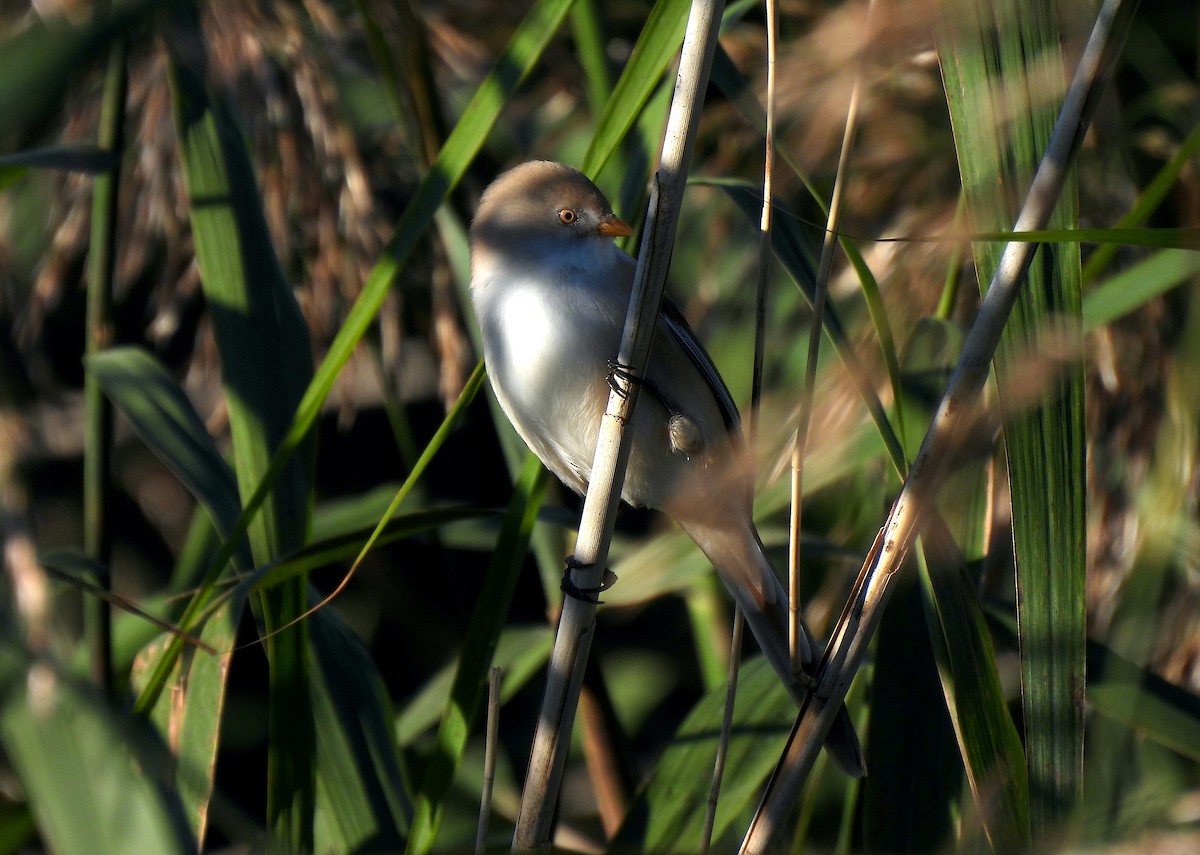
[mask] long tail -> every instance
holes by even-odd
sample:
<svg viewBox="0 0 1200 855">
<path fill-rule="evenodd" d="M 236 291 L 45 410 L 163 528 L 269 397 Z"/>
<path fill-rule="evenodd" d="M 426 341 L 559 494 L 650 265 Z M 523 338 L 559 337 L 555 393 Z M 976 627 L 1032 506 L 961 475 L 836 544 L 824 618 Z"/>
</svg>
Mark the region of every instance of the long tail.
<svg viewBox="0 0 1200 855">
<path fill-rule="evenodd" d="M 764 654 L 799 704 L 807 691 L 793 673 L 787 641 L 788 611 L 788 594 L 767 558 L 757 533 L 752 526 L 732 528 L 718 527 L 707 524 L 676 519 L 711 561 L 734 598 L 741 607 L 749 626 Z M 835 762 L 848 775 L 859 778 L 865 774 L 865 763 L 854 727 L 843 704 L 837 715 L 825 744 Z M 816 645 L 806 625 L 802 624 L 802 663 L 806 670 L 815 664 Z"/>
</svg>

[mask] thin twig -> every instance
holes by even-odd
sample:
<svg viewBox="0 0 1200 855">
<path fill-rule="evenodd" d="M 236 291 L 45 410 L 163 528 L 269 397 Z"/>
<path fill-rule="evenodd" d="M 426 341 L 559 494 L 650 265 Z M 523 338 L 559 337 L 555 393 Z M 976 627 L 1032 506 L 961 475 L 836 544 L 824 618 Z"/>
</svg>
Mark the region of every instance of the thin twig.
<svg viewBox="0 0 1200 855">
<path fill-rule="evenodd" d="M 763 386 L 766 340 L 767 292 L 773 258 L 772 225 L 775 148 L 777 31 L 778 25 L 778 5 L 776 0 L 766 0 L 767 36 L 767 57 L 763 202 L 761 214 L 757 269 L 758 274 L 755 303 L 755 331 L 750 412 L 747 427 L 747 440 L 751 449 L 755 449 Z M 744 615 L 740 607 L 735 605 L 724 711 L 701 842 L 701 853 L 709 851 L 722 782 L 732 722 L 740 664 L 740 656 L 744 626 Z"/>
<path fill-rule="evenodd" d="M 117 608 L 150 624 L 165 634 L 178 638 L 183 643 L 217 658 L 228 654 L 224 651 L 220 651 L 205 642 L 198 636 L 187 633 L 172 623 L 156 616 L 140 607 L 133 601 L 114 593 L 106 586 L 99 585 L 81 575 L 74 575 L 44 560 L 37 563 L 43 573 L 47 576 L 76 588 L 87 596 L 104 605 L 105 609 Z M 96 577 L 103 575 L 102 571 L 94 571 L 86 575 Z"/>
<path fill-rule="evenodd" d="M 747 426 L 747 436 L 751 449 L 755 448 L 757 429 L 762 393 L 765 356 L 766 297 L 772 258 L 772 223 L 775 146 L 775 92 L 778 10 L 776 0 L 766 0 L 767 22 L 767 76 L 763 194 L 757 269 L 758 274 L 755 307 L 755 330 L 750 415 Z"/>
<path fill-rule="evenodd" d="M 815 282 L 805 375 L 791 464 L 789 538 L 789 646 L 794 674 L 802 673 L 801 649 L 801 615 L 799 603 L 801 568 L 800 542 L 803 500 L 803 478 L 825 310 L 825 306 L 834 252 L 839 238 L 840 214 L 850 151 L 853 145 L 859 116 L 862 76 L 860 68 L 855 74 L 835 179 Z M 869 34 L 875 2 L 869 1 L 866 25 Z"/>
<path fill-rule="evenodd" d="M 709 852 L 731 733 L 739 672 L 740 658 L 744 629 L 744 616 L 740 607 L 735 606 L 726 695 L 721 729 L 714 766 L 713 777 L 706 809 L 704 828 L 702 834 L 700 852 L 704 855 Z"/>
<path fill-rule="evenodd" d="M 965 341 L 960 359 L 902 489 L 864 567 L 865 583 L 841 619 L 817 676 L 818 686 L 805 702 L 780 762 L 740 848 L 745 853 L 765 851 L 797 798 L 853 676 L 863 660 L 890 593 L 890 583 L 919 530 L 922 514 L 934 497 L 960 439 L 960 429 L 973 415 L 1001 336 L 1037 246 L 1016 242 L 1007 244 L 975 321 Z M 1014 230 L 1043 229 L 1057 202 L 1076 151 L 1108 80 L 1137 5 L 1137 0 L 1106 0 L 1099 14 Z"/>
<path fill-rule="evenodd" d="M 618 356 L 619 363 L 638 367 L 646 365 L 666 279 L 702 99 L 707 84 L 724 4 L 718 0 L 693 0 L 659 167 L 652 189 L 631 299 Z M 563 605 L 513 841 L 516 851 L 548 846 L 582 677 L 594 631 L 595 605 L 568 597 Z M 624 379 L 611 394 L 602 422 L 575 549 L 575 558 L 589 569 L 574 576 L 581 587 L 597 587 L 603 574 L 632 437 L 625 429 L 637 400 L 638 384 Z"/>
<path fill-rule="evenodd" d="M 503 670 L 499 667 L 492 667 L 489 671 L 486 713 L 485 746 L 481 797 L 475 850 L 477 854 L 485 852 L 489 821 L 491 812 L 496 760 L 496 746 L 498 739 L 500 692 Z"/>
</svg>

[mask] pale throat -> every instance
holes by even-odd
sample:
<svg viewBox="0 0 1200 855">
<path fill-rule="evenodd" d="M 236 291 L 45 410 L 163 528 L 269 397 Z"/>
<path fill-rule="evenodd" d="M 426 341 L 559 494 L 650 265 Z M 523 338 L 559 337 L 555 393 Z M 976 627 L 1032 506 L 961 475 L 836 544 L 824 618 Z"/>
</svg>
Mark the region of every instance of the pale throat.
<svg viewBox="0 0 1200 855">
<path fill-rule="evenodd" d="M 510 396 L 528 405 L 540 404 L 540 408 L 577 407 L 581 396 L 592 395 L 591 386 L 603 382 L 606 360 L 616 353 L 628 297 L 621 287 L 612 287 L 620 256 L 610 242 L 587 242 L 541 257 L 539 264 L 505 264 L 503 269 L 491 271 L 489 289 L 495 287 L 497 279 L 505 281 L 502 289 L 487 295 L 497 321 L 494 328 L 502 332 L 504 353 L 502 369 Z"/>
</svg>

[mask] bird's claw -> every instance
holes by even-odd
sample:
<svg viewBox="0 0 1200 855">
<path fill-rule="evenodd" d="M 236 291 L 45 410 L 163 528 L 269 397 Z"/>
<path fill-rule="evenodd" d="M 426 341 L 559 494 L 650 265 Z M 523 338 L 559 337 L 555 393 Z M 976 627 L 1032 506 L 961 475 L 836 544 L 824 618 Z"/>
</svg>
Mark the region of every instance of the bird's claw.
<svg viewBox="0 0 1200 855">
<path fill-rule="evenodd" d="M 608 372 L 606 379 L 609 386 L 620 398 L 628 398 L 628 389 L 618 381 L 624 380 L 629 384 L 637 384 L 651 394 L 669 413 L 680 414 L 681 410 L 673 400 L 653 381 L 647 377 L 638 375 L 634 366 L 622 363 L 616 358 L 609 358 L 607 362 Z"/>
<path fill-rule="evenodd" d="M 628 390 L 620 384 L 621 379 L 629 383 L 640 383 L 644 380 L 633 372 L 637 371 L 634 366 L 621 363 L 617 357 L 607 359 L 608 372 L 606 378 L 608 386 L 620 397 L 624 398 L 628 396 Z"/>
<path fill-rule="evenodd" d="M 560 589 L 563 594 L 586 603 L 594 605 L 603 604 L 598 595 L 611 588 L 617 580 L 616 574 L 606 568 L 600 584 L 595 587 L 581 588 L 574 583 L 571 576 L 573 570 L 593 566 L 580 562 L 572 555 L 566 558 L 566 566 L 561 580 Z"/>
</svg>

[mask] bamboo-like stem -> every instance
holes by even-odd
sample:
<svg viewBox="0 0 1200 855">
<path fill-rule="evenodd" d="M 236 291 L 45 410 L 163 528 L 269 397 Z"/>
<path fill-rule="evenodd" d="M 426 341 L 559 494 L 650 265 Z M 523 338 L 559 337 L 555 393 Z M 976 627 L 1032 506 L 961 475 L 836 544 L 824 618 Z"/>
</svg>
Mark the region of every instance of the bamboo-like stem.
<svg viewBox="0 0 1200 855">
<path fill-rule="evenodd" d="M 690 12 L 660 165 L 654 179 L 630 303 L 617 360 L 637 373 L 648 361 L 657 315 L 662 299 L 702 99 L 707 84 L 724 4 L 719 0 L 694 0 Z M 583 672 L 594 631 L 595 605 L 573 597 L 564 601 L 513 840 L 514 850 L 526 850 L 548 846 Z M 580 587 L 597 587 L 603 574 L 632 437 L 625 429 L 637 400 L 638 384 L 619 379 L 603 417 L 575 549 L 575 558 L 589 569 L 575 573 Z"/>
<path fill-rule="evenodd" d="M 497 666 L 489 669 L 486 714 L 485 747 L 483 773 L 475 852 L 480 855 L 486 850 L 486 842 L 492 803 L 496 761 L 496 746 L 498 739 L 500 692 L 503 670 Z"/>
<path fill-rule="evenodd" d="M 865 578 L 838 625 L 817 677 L 818 684 L 803 706 L 780 761 L 742 843 L 742 853 L 764 852 L 797 798 L 857 668 L 861 665 L 890 593 L 890 584 L 920 527 L 923 512 L 933 500 L 964 427 L 970 423 L 1002 333 L 1038 245 L 1030 243 L 1008 242 L 929 430 L 863 570 Z M 1050 141 L 1013 228 L 1014 232 L 1044 228 L 1060 196 L 1071 162 L 1107 83 L 1137 5 L 1137 0 L 1105 0 L 1065 99 Z"/>
<path fill-rule="evenodd" d="M 118 40 L 110 50 L 103 89 L 98 134 L 98 148 L 117 155 L 110 170 L 96 177 L 93 184 L 91 231 L 87 268 L 86 353 L 89 357 L 111 346 L 113 334 L 112 294 L 124 111 L 127 83 L 126 52 L 123 40 Z M 111 592 L 112 523 L 108 512 L 111 490 L 110 464 L 113 429 L 113 410 L 96 377 L 87 372 L 84 381 L 85 417 L 84 492 L 83 501 L 85 553 L 98 569 L 96 583 L 103 592 Z M 105 596 L 87 599 L 86 619 L 92 681 L 105 695 L 110 694 L 113 688 L 111 607 Z"/>
</svg>

